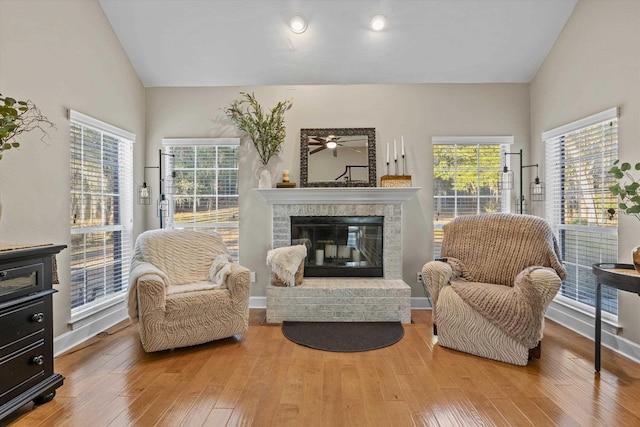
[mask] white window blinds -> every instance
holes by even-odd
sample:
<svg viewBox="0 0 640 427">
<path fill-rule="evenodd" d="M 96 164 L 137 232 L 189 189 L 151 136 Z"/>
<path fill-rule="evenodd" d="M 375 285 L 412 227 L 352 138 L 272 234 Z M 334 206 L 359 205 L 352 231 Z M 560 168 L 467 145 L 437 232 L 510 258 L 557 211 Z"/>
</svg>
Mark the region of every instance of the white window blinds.
<svg viewBox="0 0 640 427">
<path fill-rule="evenodd" d="M 129 277 L 129 267 L 133 245 L 132 158 L 135 135 L 74 111 L 70 111 L 71 216 L 70 220 L 71 238 L 71 316 L 102 304 L 108 304 L 114 300 L 122 300 L 127 289 Z"/>
<path fill-rule="evenodd" d="M 443 233 L 442 226 L 457 216 L 484 213 L 508 211 L 508 194 L 500 189 L 499 183 L 502 171 L 502 161 L 509 145 L 513 142 L 513 137 L 433 137 L 433 169 L 434 223 L 434 257 L 439 259 Z"/>
<path fill-rule="evenodd" d="M 239 247 L 239 209 L 238 176 L 239 138 L 213 138 L 187 139 L 163 139 L 166 178 L 174 181 L 167 192 L 170 208 L 168 227 L 202 229 L 212 229 L 222 236 L 231 254 L 237 259 Z"/>
<path fill-rule="evenodd" d="M 602 262 L 617 262 L 617 220 L 609 216 L 606 209 L 617 206 L 617 199 L 609 193 L 608 187 L 614 183 L 614 179 L 608 172 L 617 157 L 618 128 L 617 109 L 614 108 L 544 133 L 542 137 L 546 145 L 546 173 L 547 191 L 546 216 L 558 238 L 568 277 L 563 283 L 557 299 L 593 313 L 595 302 L 595 284 L 592 272 L 592 264 Z M 602 310 L 617 316 L 617 290 L 604 286 Z"/>
</svg>

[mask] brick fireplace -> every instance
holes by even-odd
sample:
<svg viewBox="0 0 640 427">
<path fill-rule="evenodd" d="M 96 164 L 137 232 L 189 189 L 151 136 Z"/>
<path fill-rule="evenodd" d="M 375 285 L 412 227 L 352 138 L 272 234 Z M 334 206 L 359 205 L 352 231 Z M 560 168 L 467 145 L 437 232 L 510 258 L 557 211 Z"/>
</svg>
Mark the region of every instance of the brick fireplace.
<svg viewBox="0 0 640 427">
<path fill-rule="evenodd" d="M 329 321 L 382 321 L 399 320 L 404 323 L 410 323 L 410 288 L 402 279 L 402 204 L 416 193 L 420 188 L 296 188 L 292 189 L 254 189 L 271 205 L 272 221 L 272 247 L 276 248 L 291 245 L 291 217 L 381 217 L 383 222 L 383 278 L 323 277 L 305 278 L 301 286 L 287 288 L 267 286 L 267 321 L 273 324 L 285 320 Z"/>
</svg>

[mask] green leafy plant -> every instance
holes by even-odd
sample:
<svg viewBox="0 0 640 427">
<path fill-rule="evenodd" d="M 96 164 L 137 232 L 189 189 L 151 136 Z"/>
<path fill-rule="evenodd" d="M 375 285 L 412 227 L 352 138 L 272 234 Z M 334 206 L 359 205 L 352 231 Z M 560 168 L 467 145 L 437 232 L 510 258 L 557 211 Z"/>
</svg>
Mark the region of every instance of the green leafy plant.
<svg viewBox="0 0 640 427">
<path fill-rule="evenodd" d="M 31 100 L 19 101 L 10 97 L 4 97 L 0 93 L 0 161 L 3 157 L 3 152 L 10 149 L 20 147 L 20 142 L 16 140 L 21 134 L 38 129 L 42 134 L 41 140 L 48 135 L 46 128 L 55 128 L 55 124 L 47 119 L 41 112 L 39 108 Z"/>
<path fill-rule="evenodd" d="M 284 113 L 292 107 L 292 101 L 288 100 L 280 102 L 268 112 L 263 111 L 263 109 L 256 99 L 253 93 L 240 92 L 241 99 L 232 101 L 230 105 L 225 110 L 226 115 L 236 124 L 238 128 L 246 133 L 250 138 L 259 155 L 262 165 L 266 166 L 270 159 L 281 151 L 285 137 Z"/>
<path fill-rule="evenodd" d="M 619 181 L 615 184 L 610 186 L 609 189 L 612 194 L 619 197 L 620 201 L 617 208 L 624 213 L 635 217 L 640 220 L 640 178 L 636 179 L 630 172 L 632 168 L 631 164 L 626 162 L 620 163 L 617 159 L 608 173 Z M 636 171 L 640 171 L 640 163 L 636 163 L 633 167 Z M 609 208 L 608 213 L 613 216 L 616 211 L 614 208 Z"/>
</svg>

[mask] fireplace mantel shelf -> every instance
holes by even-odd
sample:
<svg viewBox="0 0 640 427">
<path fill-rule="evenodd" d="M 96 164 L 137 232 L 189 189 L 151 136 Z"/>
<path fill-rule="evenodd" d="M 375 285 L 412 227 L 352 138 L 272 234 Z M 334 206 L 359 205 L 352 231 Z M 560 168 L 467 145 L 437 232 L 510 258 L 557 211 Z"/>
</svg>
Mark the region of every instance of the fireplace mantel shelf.
<svg viewBox="0 0 640 427">
<path fill-rule="evenodd" d="M 335 188 L 311 187 L 309 188 L 273 188 L 253 189 L 259 194 L 271 205 L 276 204 L 378 204 L 403 203 L 408 200 L 422 188 L 420 187 L 399 188 L 365 187 L 349 187 Z"/>
</svg>

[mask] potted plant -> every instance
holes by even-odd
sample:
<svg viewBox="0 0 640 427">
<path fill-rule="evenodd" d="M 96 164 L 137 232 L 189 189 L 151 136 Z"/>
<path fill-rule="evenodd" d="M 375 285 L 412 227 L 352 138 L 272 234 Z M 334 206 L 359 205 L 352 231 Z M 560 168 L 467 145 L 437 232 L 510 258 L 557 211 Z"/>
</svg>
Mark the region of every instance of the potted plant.
<svg viewBox="0 0 640 427">
<path fill-rule="evenodd" d="M 625 214 L 634 216 L 640 221 L 640 178 L 636 179 L 630 172 L 632 168 L 636 171 L 640 171 L 640 162 L 632 166 L 630 163 L 625 162 L 621 163 L 617 160 L 613 163 L 613 167 L 608 171 L 618 182 L 608 188 L 614 196 L 620 197 L 620 201 L 618 205 L 618 210 Z M 637 272 L 640 273 L 640 246 L 633 248 L 632 255 L 634 266 Z M 616 208 L 609 208 L 608 213 L 613 216 L 616 212 Z"/>
<path fill-rule="evenodd" d="M 42 134 L 41 140 L 48 134 L 45 128 L 55 128 L 54 123 L 50 121 L 43 115 L 38 107 L 31 100 L 19 101 L 10 97 L 4 97 L 0 93 L 0 161 L 3 157 L 3 152 L 10 149 L 19 147 L 20 143 L 16 140 L 21 134 L 38 129 Z"/>
<path fill-rule="evenodd" d="M 249 136 L 258 154 L 261 164 L 259 186 L 262 188 L 271 186 L 271 179 L 270 174 L 266 166 L 271 158 L 279 153 L 282 149 L 285 137 L 284 113 L 292 107 L 292 100 L 279 101 L 270 111 L 265 112 L 252 93 L 240 92 L 241 99 L 235 100 L 225 109 L 226 115 L 235 123 L 237 127 Z"/>
</svg>

